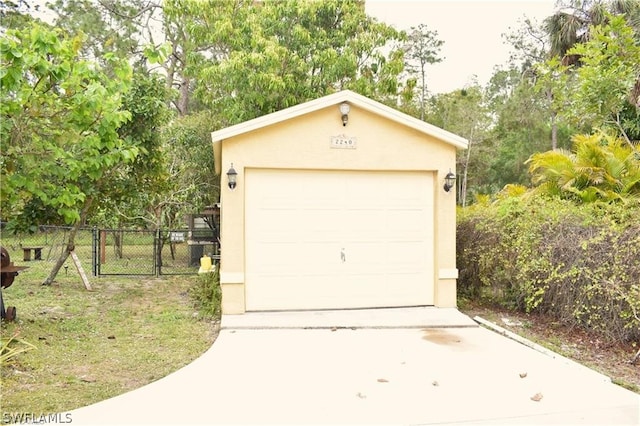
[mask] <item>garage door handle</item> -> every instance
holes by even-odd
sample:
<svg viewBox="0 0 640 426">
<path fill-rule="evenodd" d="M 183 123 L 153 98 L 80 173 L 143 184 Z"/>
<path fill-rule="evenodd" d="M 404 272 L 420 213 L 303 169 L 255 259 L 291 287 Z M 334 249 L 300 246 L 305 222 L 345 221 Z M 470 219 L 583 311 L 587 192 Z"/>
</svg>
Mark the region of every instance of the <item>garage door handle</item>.
<svg viewBox="0 0 640 426">
<path fill-rule="evenodd" d="M 344 263 L 346 260 L 346 255 L 344 251 L 344 248 L 342 248 L 341 251 L 340 256 L 341 254 L 341 261 Z"/>
</svg>

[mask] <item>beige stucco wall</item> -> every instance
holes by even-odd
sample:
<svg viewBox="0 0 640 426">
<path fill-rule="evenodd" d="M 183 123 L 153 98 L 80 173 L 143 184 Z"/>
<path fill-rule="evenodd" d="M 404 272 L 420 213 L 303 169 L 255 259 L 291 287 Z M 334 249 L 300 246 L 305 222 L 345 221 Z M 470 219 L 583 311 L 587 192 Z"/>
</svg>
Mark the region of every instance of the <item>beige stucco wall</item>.
<svg viewBox="0 0 640 426">
<path fill-rule="evenodd" d="M 244 168 L 281 168 L 285 169 L 427 171 L 434 173 L 435 179 L 435 272 L 435 305 L 442 307 L 456 307 L 455 222 L 455 190 L 446 193 L 442 188 L 445 174 L 455 169 L 456 147 L 351 104 L 348 126 L 343 127 L 337 104 L 314 112 L 237 136 L 222 141 L 221 224 L 221 283 L 223 295 L 222 308 L 224 314 L 241 313 L 245 312 L 244 295 L 244 216 Z M 339 135 L 357 138 L 357 149 L 330 149 L 331 137 Z M 232 163 L 238 173 L 236 190 L 231 191 L 227 185 L 226 171 Z"/>
</svg>

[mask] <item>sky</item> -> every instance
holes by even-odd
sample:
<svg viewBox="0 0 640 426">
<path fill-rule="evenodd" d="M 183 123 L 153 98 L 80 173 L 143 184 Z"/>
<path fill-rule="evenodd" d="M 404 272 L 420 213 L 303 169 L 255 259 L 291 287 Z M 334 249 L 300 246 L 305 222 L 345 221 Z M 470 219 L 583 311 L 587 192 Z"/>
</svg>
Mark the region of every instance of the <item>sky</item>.
<svg viewBox="0 0 640 426">
<path fill-rule="evenodd" d="M 476 75 L 479 83 L 484 86 L 492 75 L 494 66 L 503 64 L 508 60 L 510 47 L 504 43 L 501 34 L 509 32 L 509 28 L 517 29 L 525 16 L 532 20 L 541 23 L 544 18 L 553 14 L 555 1 L 551 0 L 450 0 L 446 1 L 442 0 L 366 0 L 365 7 L 367 14 L 400 30 L 406 30 L 424 23 L 429 31 L 437 31 L 439 39 L 445 42 L 439 52 L 442 62 L 426 67 L 428 91 L 432 93 L 446 93 L 462 88 L 472 81 L 472 77 Z"/>
</svg>

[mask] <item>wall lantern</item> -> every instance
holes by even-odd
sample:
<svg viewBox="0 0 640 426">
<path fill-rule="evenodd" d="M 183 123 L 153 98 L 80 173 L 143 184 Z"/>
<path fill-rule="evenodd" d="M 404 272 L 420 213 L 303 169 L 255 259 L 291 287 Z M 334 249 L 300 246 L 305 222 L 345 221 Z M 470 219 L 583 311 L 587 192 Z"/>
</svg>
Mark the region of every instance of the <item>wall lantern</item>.
<svg viewBox="0 0 640 426">
<path fill-rule="evenodd" d="M 450 170 L 447 174 L 444 179 L 445 182 L 443 187 L 446 192 L 448 192 L 454 187 L 456 178 L 455 174 L 453 174 Z"/>
<path fill-rule="evenodd" d="M 348 115 L 350 111 L 350 107 L 348 103 L 344 102 L 343 103 L 339 105 L 341 106 L 339 108 L 342 115 L 342 120 L 343 126 L 346 126 L 348 121 Z"/>
<path fill-rule="evenodd" d="M 237 173 L 235 169 L 233 167 L 233 163 L 231 163 L 231 167 L 230 168 L 227 172 L 228 182 L 228 187 L 232 190 L 236 187 L 237 181 Z"/>
</svg>

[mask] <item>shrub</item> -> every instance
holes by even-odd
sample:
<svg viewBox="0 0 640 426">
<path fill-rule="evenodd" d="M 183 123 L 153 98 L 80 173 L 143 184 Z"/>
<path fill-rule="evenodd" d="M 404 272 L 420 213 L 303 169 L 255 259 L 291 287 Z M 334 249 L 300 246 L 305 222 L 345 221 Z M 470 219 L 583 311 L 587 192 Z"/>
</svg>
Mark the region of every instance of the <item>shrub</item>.
<svg viewBox="0 0 640 426">
<path fill-rule="evenodd" d="M 221 301 L 222 295 L 219 280 L 219 268 L 217 267 L 210 273 L 199 274 L 195 284 L 190 290 L 190 294 L 194 301 L 197 308 L 204 316 L 219 319 L 221 314 Z"/>
<path fill-rule="evenodd" d="M 457 260 L 460 271 L 459 291 L 462 296 L 489 299 L 506 307 L 529 312 L 540 312 L 553 316 L 565 324 L 577 326 L 596 332 L 609 339 L 640 340 L 640 218 L 638 214 L 640 203 L 633 201 L 623 204 L 610 205 L 601 203 L 578 205 L 566 200 L 552 199 L 531 192 L 523 196 L 502 198 L 491 204 L 487 202 L 459 210 L 457 237 Z"/>
</svg>

